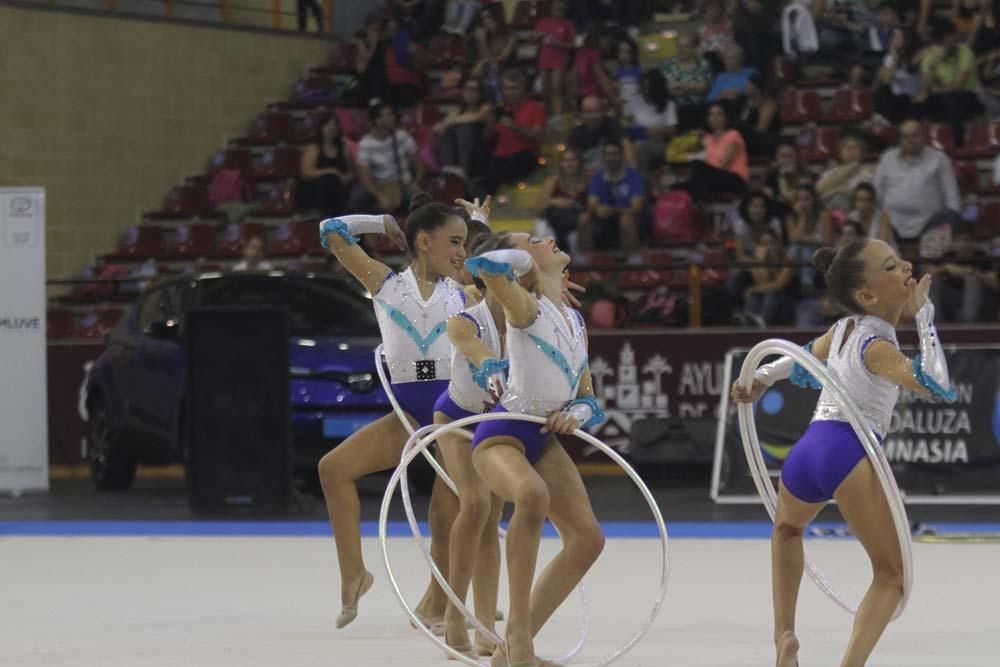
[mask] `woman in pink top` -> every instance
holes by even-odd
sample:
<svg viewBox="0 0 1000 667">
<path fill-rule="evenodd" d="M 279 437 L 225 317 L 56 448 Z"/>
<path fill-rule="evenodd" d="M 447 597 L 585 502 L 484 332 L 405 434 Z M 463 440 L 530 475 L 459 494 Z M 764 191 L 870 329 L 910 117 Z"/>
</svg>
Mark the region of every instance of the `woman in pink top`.
<svg viewBox="0 0 1000 667">
<path fill-rule="evenodd" d="M 574 46 L 576 33 L 573 25 L 566 17 L 566 0 L 555 0 L 551 7 L 551 16 L 540 19 L 535 28 L 536 38 L 541 42 L 538 65 L 542 78 L 543 90 L 548 112 L 553 119 L 562 115 L 565 92 L 565 73 L 568 68 L 571 51 Z"/>
<path fill-rule="evenodd" d="M 708 130 L 703 137 L 705 160 L 691 162 L 691 174 L 688 188 L 694 198 L 700 200 L 706 199 L 710 193 L 718 194 L 741 195 L 747 191 L 749 178 L 749 168 L 746 147 L 743 139 L 739 132 L 730 128 L 726 111 L 721 104 L 713 104 L 709 106 L 707 120 Z"/>
<path fill-rule="evenodd" d="M 603 54 L 598 45 L 596 31 L 591 31 L 587 36 L 584 46 L 576 51 L 573 64 L 573 94 L 578 101 L 585 97 L 594 96 L 605 99 L 609 106 L 615 106 L 617 102 L 615 86 L 604 67 Z"/>
</svg>

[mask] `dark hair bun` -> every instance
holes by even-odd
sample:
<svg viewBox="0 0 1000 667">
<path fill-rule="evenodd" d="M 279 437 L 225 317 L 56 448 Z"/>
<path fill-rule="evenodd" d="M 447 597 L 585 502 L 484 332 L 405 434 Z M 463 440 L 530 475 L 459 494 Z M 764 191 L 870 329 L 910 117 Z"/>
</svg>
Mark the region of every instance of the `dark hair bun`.
<svg viewBox="0 0 1000 667">
<path fill-rule="evenodd" d="M 837 253 L 836 249 L 829 247 L 822 247 L 815 251 L 812 258 L 812 262 L 817 269 L 823 273 L 826 274 L 832 265 Z"/>
<path fill-rule="evenodd" d="M 411 197 L 408 210 L 411 213 L 420 208 L 434 201 L 432 196 L 425 192 L 417 192 Z"/>
</svg>

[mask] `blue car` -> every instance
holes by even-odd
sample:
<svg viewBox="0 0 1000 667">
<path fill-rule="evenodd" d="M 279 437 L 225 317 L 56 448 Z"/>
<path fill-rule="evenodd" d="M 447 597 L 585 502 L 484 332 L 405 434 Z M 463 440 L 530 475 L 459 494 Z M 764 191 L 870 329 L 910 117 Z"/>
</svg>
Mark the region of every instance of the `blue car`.
<svg viewBox="0 0 1000 667">
<path fill-rule="evenodd" d="M 380 341 L 371 301 L 356 283 L 330 275 L 272 272 L 264 273 L 207 273 L 167 279 L 150 286 L 109 334 L 106 348 L 94 365 L 85 384 L 88 419 L 88 456 L 93 482 L 101 490 L 126 490 L 133 482 L 138 464 L 169 464 L 188 460 L 183 434 L 187 432 L 184 397 L 187 362 L 184 341 L 185 315 L 190 308 L 218 306 L 284 306 L 289 309 L 290 341 L 291 408 L 296 471 L 314 480 L 318 458 L 359 428 L 392 411 L 377 375 L 372 353 Z"/>
</svg>

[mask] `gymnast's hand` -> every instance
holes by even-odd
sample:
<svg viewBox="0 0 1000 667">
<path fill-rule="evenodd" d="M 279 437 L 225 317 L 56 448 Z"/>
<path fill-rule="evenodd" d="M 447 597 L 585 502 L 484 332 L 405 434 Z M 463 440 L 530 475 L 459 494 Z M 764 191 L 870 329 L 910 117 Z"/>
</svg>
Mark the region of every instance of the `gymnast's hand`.
<svg viewBox="0 0 1000 667">
<path fill-rule="evenodd" d="M 748 392 L 742 384 L 738 381 L 732 385 L 731 394 L 731 398 L 738 403 L 751 403 L 759 399 L 762 394 L 768 389 L 768 386 L 757 380 L 754 380 L 752 389 Z"/>
<path fill-rule="evenodd" d="M 457 199 L 453 202 L 459 206 L 463 207 L 470 216 L 477 212 L 488 219 L 490 214 L 492 197 L 491 195 L 487 195 L 481 204 L 479 198 L 475 198 L 472 203 L 464 199 Z"/>
<path fill-rule="evenodd" d="M 563 287 L 563 300 L 564 304 L 577 309 L 581 307 L 581 302 L 569 291 L 571 290 L 586 294 L 586 288 L 569 280 L 569 273 L 568 269 L 563 272 L 562 289 Z"/>
<path fill-rule="evenodd" d="M 571 434 L 581 426 L 576 418 L 566 411 L 552 413 L 549 417 L 545 426 L 541 430 L 542 433 L 550 432 L 561 435 L 567 435 Z"/>
<path fill-rule="evenodd" d="M 387 214 L 383 216 L 385 235 L 397 245 L 404 252 L 408 252 L 408 246 L 404 232 L 400 228 L 397 222 L 393 216 Z"/>
</svg>

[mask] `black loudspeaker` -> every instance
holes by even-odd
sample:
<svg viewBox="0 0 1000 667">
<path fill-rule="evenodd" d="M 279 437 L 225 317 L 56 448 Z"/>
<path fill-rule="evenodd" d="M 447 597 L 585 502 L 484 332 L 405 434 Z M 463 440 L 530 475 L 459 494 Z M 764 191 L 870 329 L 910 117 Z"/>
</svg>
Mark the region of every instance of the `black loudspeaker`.
<svg viewBox="0 0 1000 667">
<path fill-rule="evenodd" d="M 189 448 L 188 474 L 191 506 L 203 510 L 237 507 L 280 509 L 287 507 L 291 496 L 292 460 L 289 371 L 289 327 L 287 310 L 272 308 L 205 308 L 190 310 L 186 318 L 188 438 Z"/>
</svg>

